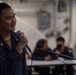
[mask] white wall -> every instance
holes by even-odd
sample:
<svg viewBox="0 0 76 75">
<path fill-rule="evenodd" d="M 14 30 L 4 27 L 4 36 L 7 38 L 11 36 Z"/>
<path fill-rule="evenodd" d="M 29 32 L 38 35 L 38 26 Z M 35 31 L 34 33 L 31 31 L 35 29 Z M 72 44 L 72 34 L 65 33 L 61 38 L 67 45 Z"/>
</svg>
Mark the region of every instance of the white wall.
<svg viewBox="0 0 76 75">
<path fill-rule="evenodd" d="M 57 7 L 58 3 L 57 1 L 59 0 L 55 0 L 55 2 L 29 2 L 20 4 L 19 2 L 19 5 L 12 4 L 14 9 L 15 9 L 15 12 L 17 12 L 17 16 L 21 18 L 24 22 L 28 23 L 29 25 L 34 27 L 34 28 L 38 30 L 37 28 L 38 24 L 37 19 L 37 14 L 36 13 L 40 10 L 38 9 L 42 9 L 45 10 L 51 14 L 51 28 L 41 31 L 40 32 L 39 30 L 40 34 L 44 35 L 49 32 L 51 32 L 51 30 L 54 30 L 56 34 L 58 32 L 56 31 L 61 31 L 61 33 L 64 27 L 65 26 L 67 25 L 64 24 L 64 20 L 68 17 L 70 17 L 69 6 L 69 0 L 67 0 L 67 11 L 65 12 L 60 13 L 57 11 Z M 55 46 L 55 38 L 57 37 L 53 37 L 49 39 L 49 44 L 50 42 L 49 46 L 52 48 L 56 47 Z M 68 32 L 65 34 L 62 35 L 66 37 L 63 38 L 65 38 L 67 43 L 70 41 L 69 34 L 69 32 Z M 59 28 L 55 28 L 59 26 L 60 26 L 62 27 Z"/>
<path fill-rule="evenodd" d="M 70 18 L 70 13 L 69 8 L 70 10 L 69 6 L 70 8 L 69 4 L 69 0 L 64 0 L 67 1 L 67 11 L 65 12 L 59 13 L 57 10 L 57 5 L 59 0 L 55 0 L 55 3 L 54 1 L 50 2 L 32 2 L 20 3 L 19 0 L 10 0 L 12 1 L 8 1 L 8 5 L 9 3 L 13 8 L 17 14 L 17 16 L 21 19 L 22 19 L 23 22 L 25 22 L 25 24 L 29 25 L 36 29 L 37 29 L 37 30 L 40 34 L 44 35 L 49 32 L 51 32 L 51 30 L 54 30 L 56 34 L 59 30 L 61 33 L 64 27 L 65 26 L 67 25 L 64 24 L 64 20 L 68 17 Z M 38 25 L 37 20 L 37 14 L 36 13 L 40 10 L 38 9 L 42 9 L 45 10 L 50 13 L 51 13 L 51 28 L 45 29 L 47 30 L 39 31 L 37 28 Z M 55 46 L 55 38 L 57 37 L 52 37 L 48 39 L 49 43 L 49 46 L 52 48 L 56 47 Z M 62 37 L 63 35 L 66 40 L 66 43 L 70 42 L 69 31 L 68 32 L 62 35 Z M 69 24 L 70 23 L 66 24 L 69 25 Z M 21 30 L 25 28 L 20 27 L 23 28 Z M 57 27 L 59 28 L 56 28 Z"/>
</svg>

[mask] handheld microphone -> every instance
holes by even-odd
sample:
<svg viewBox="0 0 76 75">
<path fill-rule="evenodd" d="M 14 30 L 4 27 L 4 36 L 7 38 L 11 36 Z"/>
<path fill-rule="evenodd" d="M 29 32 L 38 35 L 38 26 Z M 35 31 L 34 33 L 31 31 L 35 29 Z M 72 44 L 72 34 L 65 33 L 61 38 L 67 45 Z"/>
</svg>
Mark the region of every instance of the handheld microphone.
<svg viewBox="0 0 76 75">
<path fill-rule="evenodd" d="M 27 43 L 26 46 L 30 53 L 32 53 L 32 52 L 29 46 L 28 45 Z"/>
<path fill-rule="evenodd" d="M 27 43 L 26 45 L 25 45 L 27 49 L 28 49 L 31 54 L 32 52 L 29 46 L 28 45 Z M 17 31 L 18 36 L 19 38 L 22 33 L 21 31 L 20 31 L 21 30 Z M 23 40 L 23 38 L 20 39 Z M 25 48 L 25 47 L 24 46 L 24 48 Z"/>
</svg>

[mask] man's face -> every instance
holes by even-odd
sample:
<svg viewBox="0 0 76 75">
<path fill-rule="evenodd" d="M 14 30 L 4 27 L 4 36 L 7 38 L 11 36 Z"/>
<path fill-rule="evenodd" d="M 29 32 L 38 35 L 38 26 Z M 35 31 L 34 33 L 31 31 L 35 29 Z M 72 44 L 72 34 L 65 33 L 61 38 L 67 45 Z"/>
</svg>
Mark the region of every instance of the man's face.
<svg viewBox="0 0 76 75">
<path fill-rule="evenodd" d="M 57 41 L 57 45 L 61 45 L 64 46 L 64 42 L 62 41 Z"/>
<path fill-rule="evenodd" d="M 57 41 L 57 49 L 60 50 L 62 50 L 60 49 L 64 46 L 64 42 L 62 41 Z"/>
<path fill-rule="evenodd" d="M 6 32 L 13 32 L 15 29 L 16 24 L 16 20 L 15 15 L 12 9 L 10 8 L 6 8 L 8 9 L 4 9 L 2 12 L 2 15 L 0 19 L 0 25 L 1 29 L 2 29 Z"/>
</svg>

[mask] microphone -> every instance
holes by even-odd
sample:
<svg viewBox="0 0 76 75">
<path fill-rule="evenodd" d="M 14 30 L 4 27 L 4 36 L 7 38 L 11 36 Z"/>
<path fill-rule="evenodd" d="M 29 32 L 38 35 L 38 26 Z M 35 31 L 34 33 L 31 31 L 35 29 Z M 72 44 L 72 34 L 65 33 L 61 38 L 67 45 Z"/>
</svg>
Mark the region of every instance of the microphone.
<svg viewBox="0 0 76 75">
<path fill-rule="evenodd" d="M 32 52 L 29 46 L 28 45 L 27 43 L 26 46 L 30 53 L 32 53 Z"/>
<path fill-rule="evenodd" d="M 58 54 L 53 51 L 46 50 L 44 51 L 49 52 L 56 55 L 60 55 L 59 56 L 71 59 L 76 60 L 76 58 L 69 56 L 62 54 Z"/>
<path fill-rule="evenodd" d="M 21 39 L 20 36 L 22 33 L 20 30 L 18 31 L 17 32 L 19 39 L 17 39 L 21 41 L 19 42 L 24 42 L 22 37 Z M 31 54 L 32 52 L 29 46 L 28 45 L 27 43 L 26 45 L 25 45 L 27 49 L 28 49 Z M 25 50 L 25 47 L 24 48 Z"/>
</svg>

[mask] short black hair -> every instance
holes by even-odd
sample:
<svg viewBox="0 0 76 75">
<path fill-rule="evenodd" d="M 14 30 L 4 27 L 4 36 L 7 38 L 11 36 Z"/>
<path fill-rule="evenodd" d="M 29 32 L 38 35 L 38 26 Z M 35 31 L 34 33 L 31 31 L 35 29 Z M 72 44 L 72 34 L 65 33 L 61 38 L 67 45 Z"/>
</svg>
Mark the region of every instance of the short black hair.
<svg viewBox="0 0 76 75">
<path fill-rule="evenodd" d="M 57 43 L 59 41 L 65 42 L 65 39 L 61 36 L 57 37 L 56 39 Z"/>
<path fill-rule="evenodd" d="M 0 15 L 2 15 L 2 12 L 4 9 L 11 8 L 7 3 L 0 3 Z"/>
<path fill-rule="evenodd" d="M 34 51 L 40 48 L 42 48 L 43 44 L 44 46 L 45 41 L 46 41 L 48 40 L 41 38 L 43 39 L 40 39 L 38 40 L 34 49 Z"/>
</svg>

